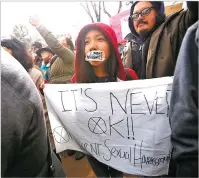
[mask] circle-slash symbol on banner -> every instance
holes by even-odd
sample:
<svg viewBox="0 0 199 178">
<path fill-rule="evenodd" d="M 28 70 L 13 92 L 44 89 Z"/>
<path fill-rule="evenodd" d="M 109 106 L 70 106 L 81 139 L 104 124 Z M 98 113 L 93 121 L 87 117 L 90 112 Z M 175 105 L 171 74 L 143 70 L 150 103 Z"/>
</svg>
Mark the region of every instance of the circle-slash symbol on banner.
<svg viewBox="0 0 199 178">
<path fill-rule="evenodd" d="M 93 117 L 89 119 L 88 123 L 88 127 L 91 132 L 97 134 L 104 134 L 102 133 L 106 134 L 107 128 L 105 121 L 100 117 Z"/>
<path fill-rule="evenodd" d="M 53 134 L 54 138 L 58 143 L 62 144 L 66 143 L 70 140 L 70 136 L 68 132 L 61 126 L 59 126 L 53 129 Z"/>
</svg>

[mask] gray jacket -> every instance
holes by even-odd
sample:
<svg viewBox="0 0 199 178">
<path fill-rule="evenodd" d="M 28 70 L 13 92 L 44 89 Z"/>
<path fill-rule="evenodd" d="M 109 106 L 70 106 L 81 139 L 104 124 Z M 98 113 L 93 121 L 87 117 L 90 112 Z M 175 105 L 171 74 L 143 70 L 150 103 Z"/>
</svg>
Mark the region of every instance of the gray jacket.
<svg viewBox="0 0 199 178">
<path fill-rule="evenodd" d="M 198 21 L 193 26 L 189 28 L 184 38 L 179 54 L 176 66 L 174 77 L 170 107 L 170 118 L 172 134 L 173 154 L 173 158 L 177 163 L 177 177 L 198 177 L 198 63 L 199 35 Z"/>
<path fill-rule="evenodd" d="M 47 159 L 47 155 L 49 150 L 47 143 L 47 136 L 43 113 L 42 108 L 42 103 L 37 89 L 35 85 L 29 75 L 16 59 L 15 59 L 8 53 L 1 49 L 1 110 L 1 171 L 1 177 L 47 177 L 48 173 L 49 163 L 49 159 Z M 58 163 L 61 169 L 61 164 L 56 162 L 53 154 L 53 162 L 57 169 Z M 63 175 L 60 174 L 59 177 Z"/>
</svg>

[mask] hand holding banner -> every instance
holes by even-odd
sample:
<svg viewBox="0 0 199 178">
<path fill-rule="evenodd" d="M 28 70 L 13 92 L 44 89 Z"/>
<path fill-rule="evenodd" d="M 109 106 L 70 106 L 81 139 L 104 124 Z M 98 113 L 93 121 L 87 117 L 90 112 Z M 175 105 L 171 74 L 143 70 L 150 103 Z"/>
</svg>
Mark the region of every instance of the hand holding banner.
<svg viewBox="0 0 199 178">
<path fill-rule="evenodd" d="M 44 91 L 51 125 L 54 137 L 57 153 L 69 149 L 81 151 L 94 157 L 98 160 L 110 166 L 123 172 L 136 175 L 155 176 L 168 174 L 168 170 L 171 153 L 171 145 L 170 138 L 171 132 L 169 122 L 169 103 L 173 78 L 171 77 L 144 80 L 109 83 L 85 84 L 63 84 L 56 85 L 54 84 L 46 85 Z"/>
</svg>

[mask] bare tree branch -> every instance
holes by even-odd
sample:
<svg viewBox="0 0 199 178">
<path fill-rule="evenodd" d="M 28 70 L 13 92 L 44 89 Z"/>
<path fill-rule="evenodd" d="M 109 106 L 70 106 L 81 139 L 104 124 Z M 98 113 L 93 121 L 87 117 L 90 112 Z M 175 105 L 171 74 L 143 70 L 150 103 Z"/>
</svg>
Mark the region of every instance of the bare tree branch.
<svg viewBox="0 0 199 178">
<path fill-rule="evenodd" d="M 99 1 L 99 23 L 101 20 L 101 1 Z"/>
<path fill-rule="evenodd" d="M 127 6 L 131 4 L 132 6 L 133 2 L 134 1 L 128 1 L 130 2 L 126 2 L 126 4 Z"/>
<path fill-rule="evenodd" d="M 94 24 L 95 20 L 96 17 L 97 22 L 100 22 L 101 20 L 102 10 L 101 12 L 102 8 L 103 8 L 104 13 L 107 15 L 108 15 L 109 18 L 111 18 L 111 14 L 106 10 L 105 6 L 105 2 L 103 1 L 94 2 L 90 1 L 90 5 L 88 1 L 84 2 L 87 4 L 80 3 L 81 5 L 84 9 L 91 19 Z M 119 1 L 119 4 L 117 13 L 120 13 L 122 6 L 122 1 Z M 92 13 L 91 15 L 91 11 L 93 10 L 94 14 Z M 102 2 L 103 4 L 100 3 Z"/>
<path fill-rule="evenodd" d="M 103 7 L 104 13 L 108 15 L 110 17 L 112 16 L 106 11 L 104 1 L 103 2 Z"/>
<path fill-rule="evenodd" d="M 98 23 L 99 21 L 99 15 L 97 11 L 96 4 L 91 1 L 92 2 L 90 2 L 95 13 L 95 15 Z"/>
<path fill-rule="evenodd" d="M 88 14 L 89 14 L 89 13 L 85 6 L 80 2 L 80 4 Z"/>
<path fill-rule="evenodd" d="M 86 6 L 88 10 L 88 12 L 92 21 L 93 24 L 94 22 L 94 20 L 90 12 L 90 10 L 87 2 L 86 1 Z"/>
<path fill-rule="evenodd" d="M 87 13 L 91 19 L 92 23 L 94 23 L 94 20 L 90 12 L 90 11 L 87 1 L 86 4 L 86 8 L 81 2 L 80 4 L 84 9 Z"/>
<path fill-rule="evenodd" d="M 13 35 L 11 36 L 15 37 L 23 42 L 27 48 L 29 48 L 31 43 L 32 43 L 32 39 L 30 35 L 29 36 L 29 32 L 26 26 L 21 24 L 17 24 L 19 25 L 15 25 L 13 29 Z"/>
<path fill-rule="evenodd" d="M 120 13 L 122 6 L 122 1 L 119 1 L 119 5 L 118 12 L 116 13 Z"/>
</svg>

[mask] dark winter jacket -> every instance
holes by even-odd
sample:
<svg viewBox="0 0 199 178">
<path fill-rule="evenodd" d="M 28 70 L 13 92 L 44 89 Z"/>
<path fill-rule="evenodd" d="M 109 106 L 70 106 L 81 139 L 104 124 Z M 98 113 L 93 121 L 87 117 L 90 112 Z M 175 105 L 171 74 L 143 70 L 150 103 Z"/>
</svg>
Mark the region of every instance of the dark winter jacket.
<svg viewBox="0 0 199 178">
<path fill-rule="evenodd" d="M 2 49 L 1 50 L 2 54 L 1 55 L 1 177 L 46 177 L 49 175 L 48 172 L 50 165 L 48 154 L 51 151 L 48 147 L 47 140 L 47 136 L 43 113 L 42 108 L 42 103 L 37 89 L 35 85 L 29 75 L 16 59 Z M 52 154 L 52 158 L 56 173 L 55 176 L 61 177 L 65 177 L 63 170 L 55 155 L 56 154 Z"/>
<path fill-rule="evenodd" d="M 173 158 L 177 163 L 177 177 L 198 177 L 198 67 L 199 63 L 198 59 L 199 41 L 199 21 L 192 26 L 188 30 L 184 38 L 179 54 L 174 75 L 174 79 L 171 98 L 170 105 L 170 118 L 172 133 L 171 137 L 173 146 Z"/>
<path fill-rule="evenodd" d="M 198 20 L 198 2 L 187 2 L 188 9 L 184 11 L 180 11 L 170 16 L 160 25 L 158 27 L 141 45 L 139 39 L 137 43 L 132 43 L 133 47 L 132 46 L 133 50 L 128 50 L 128 55 L 127 59 L 124 66 L 135 70 L 139 78 L 143 79 L 148 78 L 154 78 L 158 77 L 171 76 L 173 75 L 179 50 L 184 36 L 188 28 L 189 27 Z M 137 33 L 133 35 L 138 39 Z M 140 47 L 134 47 L 134 45 L 140 45 Z M 129 21 L 129 24 L 134 22 Z M 132 33 L 134 31 L 131 29 Z"/>
</svg>

